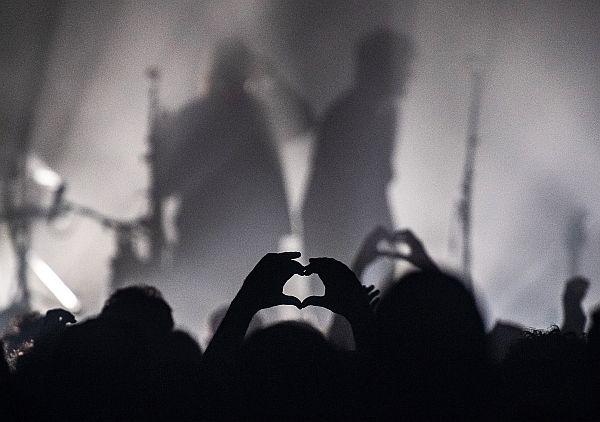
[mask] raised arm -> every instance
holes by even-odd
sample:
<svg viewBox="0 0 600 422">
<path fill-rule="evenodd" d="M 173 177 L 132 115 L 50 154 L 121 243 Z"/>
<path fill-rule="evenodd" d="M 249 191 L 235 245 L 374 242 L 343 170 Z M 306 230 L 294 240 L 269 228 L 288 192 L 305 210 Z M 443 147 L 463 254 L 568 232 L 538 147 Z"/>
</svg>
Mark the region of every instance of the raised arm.
<svg viewBox="0 0 600 422">
<path fill-rule="evenodd" d="M 293 305 L 301 308 L 301 302 L 295 297 L 287 296 L 282 293 L 284 284 L 295 274 L 303 274 L 304 266 L 293 259 L 300 257 L 300 252 L 284 252 L 282 253 L 270 253 L 264 256 L 246 278 L 240 290 L 231 303 L 227 312 L 206 350 L 203 361 L 207 370 L 215 375 L 219 379 L 226 381 L 232 376 L 233 365 L 238 355 L 246 332 L 253 316 L 262 309 L 280 305 Z"/>
<path fill-rule="evenodd" d="M 302 302 L 302 306 L 321 306 L 343 316 L 350 322 L 357 347 L 357 350 L 368 350 L 372 345 L 372 334 L 373 314 L 370 304 L 376 295 L 372 288 L 365 288 L 360 282 L 354 273 L 344 264 L 332 258 L 311 258 L 304 275 L 317 274 L 321 279 L 325 287 L 325 296 L 310 296 Z"/>
<path fill-rule="evenodd" d="M 429 272 L 439 272 L 439 269 L 435 263 L 428 254 L 423 244 L 419 238 L 417 238 L 411 230 L 398 230 L 391 237 L 392 243 L 395 245 L 404 245 L 409 249 L 405 252 L 395 251 L 380 251 L 378 255 L 406 260 L 421 270 Z"/>
</svg>

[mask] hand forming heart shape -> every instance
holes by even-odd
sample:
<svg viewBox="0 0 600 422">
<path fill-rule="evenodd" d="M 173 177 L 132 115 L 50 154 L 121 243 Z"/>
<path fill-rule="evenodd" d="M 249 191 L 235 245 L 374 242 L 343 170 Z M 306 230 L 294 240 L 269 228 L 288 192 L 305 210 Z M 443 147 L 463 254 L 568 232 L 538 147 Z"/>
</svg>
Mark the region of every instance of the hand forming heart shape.
<svg viewBox="0 0 600 422">
<path fill-rule="evenodd" d="M 307 306 L 322 306 L 347 317 L 368 307 L 370 299 L 355 274 L 344 264 L 332 258 L 311 258 L 308 265 L 304 266 L 294 259 L 301 257 L 299 252 L 268 253 L 261 259 L 247 277 L 238 294 L 238 301 L 244 303 L 249 312 L 256 312 L 261 309 L 279 305 L 293 305 L 301 309 Z M 323 282 L 325 289 L 325 296 L 309 296 L 302 302 L 297 298 L 283 293 L 283 287 L 294 274 L 305 276 L 317 274 Z"/>
<path fill-rule="evenodd" d="M 362 317 L 365 313 L 370 311 L 370 305 L 374 303 L 379 291 L 375 290 L 373 286 L 366 287 L 362 285 L 354 273 L 344 264 L 332 258 L 311 258 L 308 265 L 303 267 L 303 271 L 301 275 L 306 276 L 317 274 L 322 281 L 325 287 L 325 294 L 322 296 L 310 296 L 304 299 L 301 303 L 300 308 L 304 308 L 308 306 L 316 306 L 323 307 L 344 316 L 351 321 Z"/>
<path fill-rule="evenodd" d="M 357 262 L 360 267 L 363 268 L 379 256 L 383 256 L 398 259 L 406 260 L 418 268 L 428 271 L 437 271 L 437 267 L 429 257 L 421 241 L 409 230 L 399 230 L 393 233 L 388 231 L 381 227 L 376 227 L 365 239 L 357 256 Z"/>
</svg>

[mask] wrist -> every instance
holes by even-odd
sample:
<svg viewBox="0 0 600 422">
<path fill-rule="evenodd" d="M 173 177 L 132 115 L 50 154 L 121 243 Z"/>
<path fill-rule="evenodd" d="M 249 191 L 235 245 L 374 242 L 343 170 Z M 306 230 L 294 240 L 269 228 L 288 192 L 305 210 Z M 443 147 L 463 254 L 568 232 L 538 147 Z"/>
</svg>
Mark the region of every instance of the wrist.
<svg viewBox="0 0 600 422">
<path fill-rule="evenodd" d="M 374 317 L 372 313 L 363 313 L 360 317 L 354 318 L 351 320 L 349 320 L 352 330 L 353 334 L 356 344 L 357 350 L 366 350 L 372 345 L 373 341 L 373 329 Z"/>
<path fill-rule="evenodd" d="M 368 325 L 372 322 L 373 318 L 373 314 L 369 306 L 360 306 L 350 312 L 346 312 L 344 316 L 350 323 L 351 325 L 355 326 L 361 326 Z"/>
<path fill-rule="evenodd" d="M 230 305 L 230 310 L 234 312 L 244 318 L 250 320 L 257 312 L 261 310 L 260 306 L 253 300 L 249 297 L 244 294 L 241 290 L 232 301 Z"/>
<path fill-rule="evenodd" d="M 359 255 L 354 261 L 352 264 L 352 270 L 360 279 L 360 277 L 367 266 L 368 267 L 377 257 L 378 256 L 369 255 L 367 256 Z"/>
<path fill-rule="evenodd" d="M 424 260 L 420 266 L 421 270 L 428 272 L 435 273 L 440 272 L 439 268 L 437 266 L 431 259 L 426 259 L 428 260 Z"/>
</svg>

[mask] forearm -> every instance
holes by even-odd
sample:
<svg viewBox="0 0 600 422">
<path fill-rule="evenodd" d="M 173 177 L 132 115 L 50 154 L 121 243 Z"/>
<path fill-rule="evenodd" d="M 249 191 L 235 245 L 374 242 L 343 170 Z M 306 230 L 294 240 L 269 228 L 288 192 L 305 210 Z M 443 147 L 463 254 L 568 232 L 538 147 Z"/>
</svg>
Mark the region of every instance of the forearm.
<svg viewBox="0 0 600 422">
<path fill-rule="evenodd" d="M 367 352 L 373 349 L 374 341 L 374 316 L 371 310 L 366 309 L 349 318 L 347 318 L 351 325 L 357 351 L 362 352 Z"/>
<path fill-rule="evenodd" d="M 423 262 L 419 267 L 422 270 L 426 272 L 435 273 L 439 273 L 440 271 L 439 267 L 437 266 L 433 260 L 428 257 L 428 259 L 424 261 Z"/>
<path fill-rule="evenodd" d="M 563 303 L 563 321 L 561 329 L 565 332 L 572 332 L 578 334 L 582 334 L 585 329 L 586 320 L 586 316 L 580 303 L 576 302 L 574 303 Z"/>
<path fill-rule="evenodd" d="M 216 375 L 228 377 L 231 373 L 236 362 L 246 333 L 250 323 L 255 313 L 238 294 L 231 303 L 229 308 L 223 320 L 216 331 L 205 352 L 203 358 L 204 364 L 209 371 L 219 373 Z"/>
<path fill-rule="evenodd" d="M 362 280 L 363 274 L 365 270 L 372 261 L 372 258 L 368 258 L 363 256 L 359 253 L 353 260 L 350 267 L 359 280 Z"/>
</svg>

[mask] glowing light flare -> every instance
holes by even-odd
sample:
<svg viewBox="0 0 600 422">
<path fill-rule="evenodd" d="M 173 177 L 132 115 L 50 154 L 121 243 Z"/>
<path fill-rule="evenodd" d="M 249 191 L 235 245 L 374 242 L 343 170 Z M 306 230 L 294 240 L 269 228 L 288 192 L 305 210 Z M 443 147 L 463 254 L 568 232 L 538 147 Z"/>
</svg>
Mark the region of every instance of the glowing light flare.
<svg viewBox="0 0 600 422">
<path fill-rule="evenodd" d="M 53 190 L 58 189 L 62 183 L 62 179 L 56 172 L 51 169 L 39 158 L 36 155 L 32 154 L 27 157 L 27 171 L 31 178 L 38 184 Z"/>
<path fill-rule="evenodd" d="M 37 277 L 50 291 L 64 307 L 73 312 L 78 312 L 81 308 L 81 304 L 78 298 L 62 280 L 52 269 L 49 265 L 36 255 L 34 253 L 30 253 L 28 257 L 28 264 Z"/>
</svg>

